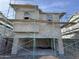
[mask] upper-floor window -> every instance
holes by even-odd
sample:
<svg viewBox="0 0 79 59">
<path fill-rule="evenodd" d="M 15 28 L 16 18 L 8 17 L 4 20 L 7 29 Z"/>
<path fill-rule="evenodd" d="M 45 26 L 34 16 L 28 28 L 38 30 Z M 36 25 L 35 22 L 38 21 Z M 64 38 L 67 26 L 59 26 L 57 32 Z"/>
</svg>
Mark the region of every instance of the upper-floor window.
<svg viewBox="0 0 79 59">
<path fill-rule="evenodd" d="M 30 17 L 30 13 L 29 12 L 25 12 L 24 15 L 24 19 L 29 19 Z"/>
<path fill-rule="evenodd" d="M 47 15 L 47 19 L 48 21 L 52 21 L 53 17 L 52 19 L 52 15 Z"/>
</svg>

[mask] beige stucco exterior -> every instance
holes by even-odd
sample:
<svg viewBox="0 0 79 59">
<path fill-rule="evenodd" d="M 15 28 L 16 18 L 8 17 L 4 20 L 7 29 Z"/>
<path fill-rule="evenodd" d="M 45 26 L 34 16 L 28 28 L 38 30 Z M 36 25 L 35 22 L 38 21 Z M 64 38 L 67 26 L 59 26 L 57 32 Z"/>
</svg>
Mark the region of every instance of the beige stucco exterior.
<svg viewBox="0 0 79 59">
<path fill-rule="evenodd" d="M 33 37 L 33 33 L 36 33 L 36 38 L 41 38 L 39 37 L 44 38 L 50 38 L 54 37 L 55 38 L 59 38 L 61 36 L 59 34 L 61 33 L 59 29 L 60 29 L 60 25 L 58 24 L 53 24 L 55 23 L 50 24 L 47 20 L 46 22 L 44 21 L 45 22 L 36 21 L 34 24 L 34 21 L 29 20 L 25 20 L 19 21 L 15 20 L 17 21 L 12 21 L 14 26 L 14 31 L 18 33 L 20 34 L 18 35 L 20 35 L 24 34 L 25 34 L 25 38 L 27 33 L 31 34 L 29 36 L 29 37 Z M 21 30 L 20 31 L 20 29 L 21 29 Z M 52 35 L 52 33 L 53 33 L 53 34 Z M 55 34 L 57 35 L 54 35 Z M 21 37 L 22 36 L 20 36 L 20 37 Z M 23 35 L 23 36 L 24 36 L 24 35 Z"/>
<path fill-rule="evenodd" d="M 40 11 L 39 10 L 38 8 L 33 6 L 35 8 L 30 7 L 28 7 L 33 5 L 19 5 L 21 6 L 17 5 L 12 5 L 10 6 L 14 7 L 16 14 L 16 18 L 15 19 L 17 20 L 11 20 L 12 24 L 13 22 L 14 27 L 14 31 L 18 33 L 19 31 L 19 33 L 22 32 L 22 35 L 24 31 L 25 33 L 23 34 L 27 33 L 31 33 L 31 34 L 35 32 L 37 35 L 38 36 L 35 36 L 40 38 L 41 36 L 45 37 L 46 35 L 46 37 L 50 36 L 52 38 L 53 37 L 58 38 L 60 33 L 60 24 L 54 24 L 54 22 L 60 22 L 60 18 L 63 13 L 44 13 Z M 31 15 L 30 19 L 24 19 L 24 14 L 25 12 L 29 12 Z M 52 22 L 51 20 L 52 24 L 48 21 L 47 16 L 47 15 L 51 15 L 52 17 Z M 21 29 L 22 28 L 22 30 L 18 30 Z M 55 34 L 57 35 L 54 35 Z"/>
<path fill-rule="evenodd" d="M 15 19 L 9 21 L 11 21 L 13 25 L 14 30 L 13 28 L 15 34 L 13 42 L 12 53 L 13 54 L 17 54 L 17 52 L 20 48 L 19 49 L 19 45 L 22 45 L 21 41 L 24 37 L 27 41 L 28 38 L 32 38 L 30 39 L 35 40 L 32 45 L 36 46 L 35 43 L 37 42 L 34 42 L 38 39 L 40 39 L 40 40 L 44 38 L 45 40 L 45 38 L 48 39 L 48 38 L 53 39 L 58 39 L 58 48 L 57 46 L 59 53 L 60 54 L 64 54 L 63 41 L 62 43 L 61 35 L 61 31 L 59 21 L 60 23 L 60 18 L 65 14 L 63 13 L 50 13 L 42 12 L 39 8 L 38 6 L 34 5 L 25 5 L 15 4 L 11 4 L 11 7 L 13 7 L 15 11 Z M 46 44 L 47 43 L 41 42 L 44 43 L 44 44 L 41 44 L 39 41 L 39 45 L 43 45 Z M 27 13 L 25 16 L 25 14 L 26 12 L 30 14 L 31 15 L 27 15 Z M 47 18 L 49 14 L 50 18 L 50 19 Z M 28 19 L 25 19 L 25 17 L 28 17 Z"/>
</svg>

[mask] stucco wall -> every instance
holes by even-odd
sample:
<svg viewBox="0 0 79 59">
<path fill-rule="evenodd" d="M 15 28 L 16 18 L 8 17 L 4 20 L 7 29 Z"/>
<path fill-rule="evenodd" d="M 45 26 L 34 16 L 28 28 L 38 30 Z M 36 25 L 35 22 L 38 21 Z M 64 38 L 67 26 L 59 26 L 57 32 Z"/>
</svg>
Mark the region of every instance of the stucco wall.
<svg viewBox="0 0 79 59">
<path fill-rule="evenodd" d="M 34 37 L 34 33 L 35 33 L 35 37 L 37 37 L 37 38 L 59 38 L 59 37 L 62 37 L 60 36 L 61 32 L 60 32 L 60 25 L 59 24 L 49 23 L 48 22 L 45 23 L 45 22 L 39 22 L 34 24 L 33 22 L 28 22 L 26 21 L 24 22 L 24 21 L 21 22 L 19 21 L 17 22 L 17 21 L 13 21 L 13 25 L 14 25 L 14 30 L 16 32 L 16 34 L 18 37 L 21 37 L 24 38 L 24 37 L 32 37 L 33 38 Z M 46 20 L 47 21 L 48 19 L 47 19 L 47 14 L 51 14 L 52 15 L 52 20 L 53 22 L 60 22 L 60 20 L 59 20 L 59 16 L 61 16 L 59 14 L 55 14 L 55 13 L 44 13 L 44 14 L 40 12 L 37 8 L 27 8 L 27 7 L 23 8 L 22 7 L 17 7 L 17 9 L 15 11 L 16 11 L 16 19 L 15 20 L 19 19 L 18 20 L 26 20 L 24 19 L 24 14 L 25 12 L 29 12 L 31 14 L 31 17 L 32 19 L 30 19 L 30 21 L 32 20 Z M 27 20 L 27 19 L 26 19 Z"/>
<path fill-rule="evenodd" d="M 35 9 L 30 9 L 24 8 L 26 9 L 22 8 L 19 8 L 21 9 L 16 10 L 16 19 L 24 19 L 24 14 L 25 12 L 29 12 L 30 13 L 30 17 L 33 19 L 39 19 L 39 11 Z"/>
<path fill-rule="evenodd" d="M 23 38 L 24 37 L 32 37 L 33 39 L 34 35 L 34 33 L 36 33 L 35 36 L 38 38 L 56 38 L 60 37 L 61 31 L 60 33 L 60 28 L 59 24 L 55 24 L 45 23 L 40 23 L 40 22 L 35 24 L 32 22 L 28 23 L 30 22 L 16 22 L 14 25 L 14 31 L 18 33 L 17 36 L 18 34 L 18 36 Z"/>
</svg>

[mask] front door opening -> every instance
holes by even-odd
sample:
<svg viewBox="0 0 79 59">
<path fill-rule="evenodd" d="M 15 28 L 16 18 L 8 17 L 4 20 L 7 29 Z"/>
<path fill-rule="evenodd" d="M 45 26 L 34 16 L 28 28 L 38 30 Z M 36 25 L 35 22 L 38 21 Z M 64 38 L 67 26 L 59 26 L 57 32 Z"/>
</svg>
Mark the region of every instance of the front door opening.
<svg viewBox="0 0 79 59">
<path fill-rule="evenodd" d="M 52 48 L 51 45 L 51 39 L 37 39 L 36 42 L 36 48 L 43 49 L 51 49 Z"/>
</svg>

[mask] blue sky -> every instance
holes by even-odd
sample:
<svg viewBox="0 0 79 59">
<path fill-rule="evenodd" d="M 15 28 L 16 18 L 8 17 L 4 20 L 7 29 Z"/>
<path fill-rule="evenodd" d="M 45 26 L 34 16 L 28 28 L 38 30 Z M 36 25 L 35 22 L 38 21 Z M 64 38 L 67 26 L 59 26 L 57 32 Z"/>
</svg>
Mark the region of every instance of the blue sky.
<svg viewBox="0 0 79 59">
<path fill-rule="evenodd" d="M 42 8 L 43 11 L 50 12 L 66 12 L 66 15 L 63 17 L 64 21 L 68 19 L 68 17 L 70 17 L 73 13 L 78 12 L 79 12 L 79 0 L 33 0 L 35 1 L 31 0 L 16 0 L 19 1 L 14 3 L 26 3 L 24 4 L 29 3 L 34 4 L 38 4 L 41 10 Z M 0 11 L 2 11 L 6 16 L 7 14 L 7 13 L 9 5 L 8 5 L 10 1 L 11 0 L 0 0 Z M 13 11 L 10 7 L 10 12 L 8 16 L 10 17 L 8 18 L 12 18 L 13 16 Z M 13 1 L 12 1 L 13 3 L 15 2 Z"/>
</svg>

